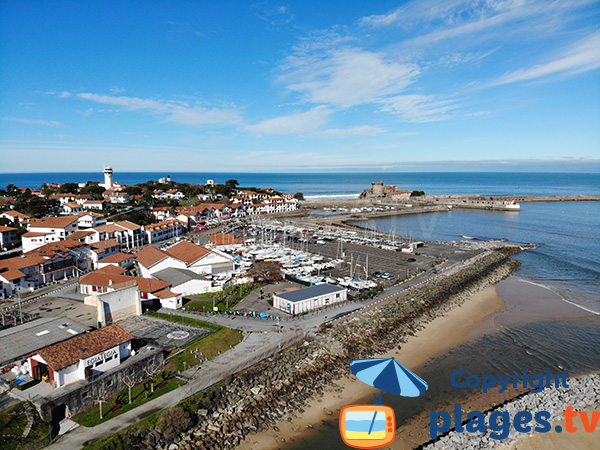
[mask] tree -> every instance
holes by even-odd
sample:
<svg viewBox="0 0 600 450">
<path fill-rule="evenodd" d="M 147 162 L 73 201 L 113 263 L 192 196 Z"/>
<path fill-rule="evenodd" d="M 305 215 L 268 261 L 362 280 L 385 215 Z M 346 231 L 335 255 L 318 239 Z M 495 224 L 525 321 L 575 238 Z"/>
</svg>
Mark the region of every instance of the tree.
<svg viewBox="0 0 600 450">
<path fill-rule="evenodd" d="M 137 381 L 136 377 L 135 377 L 131 374 L 126 376 L 122 377 L 123 382 L 128 388 L 128 394 L 129 404 L 133 403 L 132 402 L 132 396 L 131 392 L 133 387 L 136 385 Z"/>
<path fill-rule="evenodd" d="M 107 390 L 103 388 L 99 388 L 96 392 L 92 393 L 90 393 L 89 397 L 93 400 L 98 402 L 99 404 L 99 411 L 100 419 L 103 419 L 103 415 L 102 404 L 108 400 L 108 392 Z"/>
<path fill-rule="evenodd" d="M 415 190 L 414 192 L 413 190 L 410 196 L 413 197 L 424 196 L 425 194 L 425 192 L 423 191 L 419 191 Z"/>
<path fill-rule="evenodd" d="M 125 188 L 125 191 L 130 195 L 141 195 L 144 193 L 143 192 L 142 188 L 138 185 L 130 185 Z"/>
<path fill-rule="evenodd" d="M 82 188 L 78 191 L 82 194 L 88 195 L 92 195 L 95 199 L 100 200 L 104 197 L 102 195 L 105 189 L 97 184 L 90 182 L 89 182 Z"/>
<path fill-rule="evenodd" d="M 223 196 L 228 197 L 230 196 L 233 190 L 230 185 L 218 185 L 213 187 L 214 192 Z"/>
<path fill-rule="evenodd" d="M 278 281 L 282 279 L 281 270 L 279 264 L 274 262 L 267 262 L 263 261 L 254 263 L 247 272 L 247 275 L 253 278 L 255 282 L 263 282 L 267 283 L 269 282 Z"/>
<path fill-rule="evenodd" d="M 58 209 L 59 205 L 58 201 L 40 197 L 33 196 L 26 202 L 18 202 L 15 206 L 15 210 L 37 218 L 56 213 Z"/>
<path fill-rule="evenodd" d="M 231 180 L 226 180 L 225 185 L 229 186 L 232 190 L 236 189 L 239 184 L 237 180 L 233 179 L 229 179 Z"/>
<path fill-rule="evenodd" d="M 57 191 L 57 193 L 71 193 L 75 194 L 79 192 L 79 187 L 77 183 L 65 183 L 61 185 Z"/>
<path fill-rule="evenodd" d="M 144 371 L 148 377 L 151 387 L 151 393 L 154 393 L 154 390 L 155 378 L 159 373 L 161 370 L 161 365 L 159 364 L 157 365 L 151 365 L 147 367 L 144 368 Z"/>
<path fill-rule="evenodd" d="M 293 195 L 294 198 L 300 200 L 304 200 L 304 196 L 302 192 L 298 192 Z"/>
</svg>

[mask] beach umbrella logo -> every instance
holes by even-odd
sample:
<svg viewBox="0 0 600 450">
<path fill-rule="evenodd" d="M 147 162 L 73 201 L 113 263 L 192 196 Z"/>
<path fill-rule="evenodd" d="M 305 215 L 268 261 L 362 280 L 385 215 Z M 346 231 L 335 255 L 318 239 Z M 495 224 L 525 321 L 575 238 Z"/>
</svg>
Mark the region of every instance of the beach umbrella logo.
<svg viewBox="0 0 600 450">
<path fill-rule="evenodd" d="M 381 400 L 384 392 L 395 395 L 410 397 L 416 397 L 421 395 L 429 388 L 425 381 L 399 363 L 393 358 L 360 359 L 352 361 L 350 365 L 351 372 L 360 380 L 365 383 L 381 390 L 379 398 L 374 393 L 375 401 L 374 405 L 351 405 L 343 407 L 340 413 L 340 433 L 345 444 L 355 448 L 369 449 L 382 447 L 391 443 L 395 438 L 395 418 L 393 409 L 383 405 Z"/>
</svg>

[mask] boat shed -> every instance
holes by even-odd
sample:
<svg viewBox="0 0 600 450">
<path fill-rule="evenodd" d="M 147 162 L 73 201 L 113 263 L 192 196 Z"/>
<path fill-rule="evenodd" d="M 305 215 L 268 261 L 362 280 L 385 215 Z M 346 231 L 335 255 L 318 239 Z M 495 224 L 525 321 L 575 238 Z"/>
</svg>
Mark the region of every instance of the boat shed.
<svg viewBox="0 0 600 450">
<path fill-rule="evenodd" d="M 30 376 L 35 379 L 50 382 L 53 386 L 58 387 L 80 380 L 86 380 L 94 376 L 119 366 L 122 360 L 131 355 L 131 343 L 133 336 L 116 323 L 107 326 L 53 345 L 42 349 L 28 356 Z"/>
<path fill-rule="evenodd" d="M 305 313 L 314 310 L 336 303 L 342 302 L 347 300 L 347 289 L 339 286 L 328 284 L 319 284 L 313 286 L 288 292 L 273 295 L 273 307 L 282 310 L 289 314 L 294 315 Z"/>
</svg>

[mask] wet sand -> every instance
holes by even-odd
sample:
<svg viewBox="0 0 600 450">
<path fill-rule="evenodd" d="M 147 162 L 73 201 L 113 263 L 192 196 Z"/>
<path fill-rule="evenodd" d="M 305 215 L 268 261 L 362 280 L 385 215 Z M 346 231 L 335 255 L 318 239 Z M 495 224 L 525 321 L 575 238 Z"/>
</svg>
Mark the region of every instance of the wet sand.
<svg viewBox="0 0 600 450">
<path fill-rule="evenodd" d="M 489 333 L 495 332 L 510 325 L 557 318 L 572 318 L 590 316 L 589 312 L 563 301 L 559 295 L 546 288 L 515 277 L 510 277 L 497 285 L 486 288 L 442 317 L 438 317 L 413 336 L 398 350 L 388 352 L 377 357 L 393 357 L 413 371 L 453 347 Z M 276 425 L 279 430 L 271 429 L 246 438 L 239 448 L 244 450 L 273 449 L 293 447 L 322 426 L 323 422 L 333 420 L 344 405 L 368 402 L 378 390 L 366 386 L 353 376 L 346 376 L 327 388 L 322 396 L 311 401 L 303 408 L 304 412 L 291 417 L 291 421 L 282 421 Z M 396 450 L 412 449 L 429 440 L 429 411 L 414 416 L 397 430 L 396 440 L 389 447 Z M 493 406 L 515 397 L 526 390 L 522 389 L 509 389 L 502 394 L 495 392 L 473 395 L 461 401 L 465 410 L 486 410 Z M 440 404 L 438 410 L 451 408 L 450 404 Z M 549 434 L 537 439 L 550 438 Z"/>
<path fill-rule="evenodd" d="M 490 286 L 476 294 L 468 300 L 445 315 L 435 319 L 414 335 L 410 337 L 400 350 L 393 350 L 377 357 L 394 357 L 409 369 L 414 370 L 435 356 L 465 341 L 472 330 L 482 324 L 487 317 L 505 309 L 505 304 L 497 293 L 497 286 Z M 272 429 L 249 436 L 238 448 L 244 450 L 265 450 L 281 448 L 285 441 L 298 440 L 308 432 L 307 425 L 316 426 L 324 420 L 331 419 L 329 412 L 338 411 L 341 407 L 358 402 L 368 394 L 380 392 L 373 388 L 368 388 L 353 376 L 346 376 L 327 388 L 322 396 L 309 402 L 304 408 L 304 412 L 292 418 L 292 422 L 284 421 L 277 424 L 279 431 Z M 392 448 L 412 448 L 412 442 L 405 446 L 402 440 L 397 439 Z"/>
</svg>

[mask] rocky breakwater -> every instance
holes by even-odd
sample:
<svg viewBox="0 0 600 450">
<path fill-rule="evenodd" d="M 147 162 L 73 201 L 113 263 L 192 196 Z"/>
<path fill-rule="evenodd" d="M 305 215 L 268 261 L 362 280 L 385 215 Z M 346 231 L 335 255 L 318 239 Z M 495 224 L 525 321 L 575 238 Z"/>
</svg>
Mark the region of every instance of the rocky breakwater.
<svg viewBox="0 0 600 450">
<path fill-rule="evenodd" d="M 539 411 L 548 411 L 551 417 L 547 420 L 551 425 L 562 420 L 564 411 L 570 406 L 576 411 L 592 411 L 600 407 L 600 374 L 592 374 L 568 380 L 568 388 L 562 387 L 557 388 L 553 386 L 536 393 L 532 392 L 497 407 L 487 412 L 485 416 L 485 423 L 489 423 L 491 414 L 495 411 L 504 411 L 510 414 L 512 420 L 519 411 L 528 411 L 533 414 Z M 472 433 L 451 431 L 439 437 L 436 441 L 427 444 L 421 449 L 426 450 L 442 450 L 461 449 L 470 450 L 505 447 L 510 445 L 525 437 L 533 435 L 533 432 L 527 433 L 519 433 L 512 424 L 508 436 L 500 440 L 491 438 L 489 432 L 485 433 L 480 432 Z M 532 428 L 536 426 L 535 422 L 531 422 Z"/>
<path fill-rule="evenodd" d="M 132 449 L 153 448 L 172 450 L 179 449 L 233 449 L 247 436 L 271 427 L 277 433 L 277 422 L 284 420 L 293 422 L 296 414 L 303 412 L 302 407 L 308 400 L 317 398 L 328 385 L 333 385 L 334 381 L 349 373 L 349 364 L 353 359 L 370 357 L 390 350 L 402 343 L 425 324 L 468 298 L 479 290 L 496 283 L 510 274 L 520 264 L 509 258 L 509 251 L 505 249 L 486 253 L 455 273 L 404 291 L 398 297 L 365 309 L 359 313 L 323 326 L 316 336 L 308 336 L 296 345 L 285 350 L 185 401 L 176 407 L 163 412 L 154 428 L 126 432 L 118 437 L 121 443 Z"/>
</svg>

